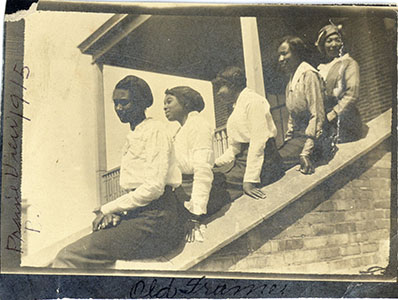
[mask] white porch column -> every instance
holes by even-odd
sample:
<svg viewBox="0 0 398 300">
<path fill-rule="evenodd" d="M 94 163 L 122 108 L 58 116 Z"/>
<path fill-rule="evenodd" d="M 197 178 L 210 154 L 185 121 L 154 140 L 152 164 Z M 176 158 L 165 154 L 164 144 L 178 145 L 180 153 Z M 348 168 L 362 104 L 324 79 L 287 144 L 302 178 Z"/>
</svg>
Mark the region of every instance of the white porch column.
<svg viewBox="0 0 398 300">
<path fill-rule="evenodd" d="M 95 107 L 96 121 L 96 144 L 97 148 L 96 157 L 96 181 L 97 201 L 98 205 L 104 204 L 102 202 L 104 193 L 103 189 L 104 187 L 102 183 L 102 175 L 107 171 L 106 150 L 106 143 L 105 120 L 104 93 L 103 80 L 103 65 L 97 62 L 94 66 L 96 70 L 97 79 L 96 82 L 97 82 Z"/>
<path fill-rule="evenodd" d="M 265 96 L 265 92 L 263 75 L 262 66 L 260 46 L 258 33 L 257 22 L 256 17 L 240 17 L 241 25 L 242 37 L 245 69 L 247 81 L 247 86 L 251 89 L 255 91 L 260 95 Z"/>
</svg>

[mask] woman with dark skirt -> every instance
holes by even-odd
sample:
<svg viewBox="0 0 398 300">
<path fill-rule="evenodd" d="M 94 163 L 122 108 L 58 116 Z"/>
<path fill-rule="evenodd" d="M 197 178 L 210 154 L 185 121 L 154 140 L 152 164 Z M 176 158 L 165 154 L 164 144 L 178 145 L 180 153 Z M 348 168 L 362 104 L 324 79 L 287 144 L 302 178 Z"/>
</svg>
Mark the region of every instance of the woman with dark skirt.
<svg viewBox="0 0 398 300">
<path fill-rule="evenodd" d="M 227 121 L 228 148 L 225 153 L 216 159 L 215 165 L 222 168 L 226 178 L 226 184 L 232 201 L 244 193 L 256 199 L 264 199 L 266 196 L 260 188 L 281 178 L 284 174 L 281 158 L 276 148 L 275 139 L 277 131 L 270 112 L 270 106 L 266 98 L 258 94 L 246 87 L 246 79 L 242 70 L 237 67 L 229 67 L 219 73 L 213 83 L 216 101 L 222 101 L 227 105 L 232 106 L 233 110 Z"/>
<path fill-rule="evenodd" d="M 323 27 L 319 32 L 318 40 L 315 44 L 320 52 L 324 57 L 326 62 L 318 66 L 319 72 L 325 81 L 326 85 L 326 92 L 325 107 L 327 119 L 333 129 L 336 137 L 337 143 L 351 142 L 360 139 L 362 135 L 362 122 L 360 114 L 356 106 L 359 99 L 359 86 L 360 80 L 358 63 L 347 53 L 344 53 L 341 26 L 337 26 L 332 23 Z"/>
<path fill-rule="evenodd" d="M 314 163 L 318 162 L 327 157 L 331 150 L 329 140 L 329 134 L 325 124 L 324 93 L 324 84 L 317 70 L 303 60 L 307 51 L 303 41 L 297 37 L 288 36 L 284 38 L 278 49 L 279 59 L 279 64 L 282 71 L 289 77 L 289 81 L 286 87 L 286 106 L 289 112 L 288 125 L 284 143 L 279 152 L 282 157 L 284 164 L 286 170 L 300 163 L 300 171 L 304 174 L 311 174 L 315 172 Z"/>
<path fill-rule="evenodd" d="M 214 163 L 213 138 L 214 132 L 207 120 L 199 113 L 204 109 L 205 105 L 203 98 L 196 90 L 186 86 L 178 86 L 165 91 L 164 107 L 165 115 L 169 121 L 177 121 L 181 126 L 175 135 L 173 143 L 174 149 L 175 159 L 182 174 L 182 184 L 176 189 L 175 193 L 178 200 L 185 206 L 187 214 L 187 218 L 191 220 L 192 231 L 188 230 L 187 242 L 199 241 L 203 241 L 201 225 L 205 218 L 214 213 L 226 203 L 225 195 L 218 189 L 212 185 L 214 176 L 212 170 Z"/>
<path fill-rule="evenodd" d="M 179 204 L 172 189 L 179 183 L 178 169 L 173 170 L 171 162 L 172 145 L 167 133 L 163 124 L 150 118 L 146 118 L 145 109 L 153 104 L 152 92 L 145 81 L 135 76 L 128 76 L 117 84 L 113 93 L 113 99 L 116 112 L 122 123 L 129 123 L 131 131 L 129 132 L 123 153 L 120 171 L 120 185 L 127 193 L 95 210 L 96 216 L 92 224 L 93 232 L 87 236 L 66 247 L 59 252 L 53 263 L 54 268 L 101 268 L 110 267 L 118 260 L 144 259 L 157 257 L 166 254 L 178 246 L 184 239 L 183 221 L 179 216 Z"/>
</svg>

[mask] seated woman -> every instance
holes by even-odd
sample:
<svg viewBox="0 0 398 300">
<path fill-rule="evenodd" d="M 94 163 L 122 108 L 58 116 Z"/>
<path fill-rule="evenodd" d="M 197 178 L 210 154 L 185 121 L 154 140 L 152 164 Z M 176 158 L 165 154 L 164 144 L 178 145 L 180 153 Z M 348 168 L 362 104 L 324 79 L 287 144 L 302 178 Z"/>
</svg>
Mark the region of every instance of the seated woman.
<svg viewBox="0 0 398 300">
<path fill-rule="evenodd" d="M 331 24 L 323 27 L 319 32 L 318 40 L 315 44 L 320 52 L 324 57 L 327 62 L 318 66 L 319 72 L 325 81 L 326 85 L 326 92 L 325 107 L 327 119 L 334 131 L 338 143 L 350 142 L 360 139 L 362 134 L 362 121 L 358 110 L 356 104 L 359 98 L 359 67 L 356 61 L 351 58 L 349 54 L 344 52 L 341 30 L 341 27 Z"/>
<path fill-rule="evenodd" d="M 182 184 L 175 191 L 177 197 L 185 206 L 189 213 L 189 218 L 194 221 L 195 225 L 194 235 L 189 235 L 188 241 L 198 240 L 202 239 L 199 224 L 205 215 L 210 215 L 220 208 L 225 203 L 225 199 L 211 186 L 214 178 L 212 170 L 214 163 L 213 140 L 213 130 L 208 122 L 202 117 L 200 113 L 204 108 L 205 104 L 202 97 L 198 92 L 191 88 L 186 86 L 180 86 L 165 90 L 164 108 L 165 114 L 169 121 L 178 121 L 181 126 L 174 137 L 174 151 L 177 163 L 182 175 Z"/>
<path fill-rule="evenodd" d="M 277 180 L 282 177 L 284 173 L 281 158 L 277 150 L 274 137 L 275 138 L 277 131 L 270 112 L 270 107 L 268 102 L 265 98 L 246 87 L 246 79 L 242 70 L 237 67 L 229 67 L 219 73 L 213 82 L 216 101 L 222 101 L 227 105 L 232 106 L 233 110 L 227 121 L 228 148 L 223 155 L 216 159 L 216 166 L 223 166 L 228 190 L 233 201 L 244 193 L 256 199 L 265 198 L 265 194 L 261 191 L 260 187 L 267 185 Z"/>
<path fill-rule="evenodd" d="M 288 125 L 284 145 L 278 150 L 281 155 L 286 169 L 290 168 L 299 163 L 300 165 L 300 171 L 304 174 L 310 174 L 314 172 L 314 162 L 320 160 L 327 154 L 328 150 L 327 134 L 324 129 L 325 116 L 324 103 L 324 91 L 323 82 L 317 70 L 304 61 L 306 50 L 304 43 L 300 38 L 288 36 L 283 39 L 278 50 L 280 68 L 290 79 L 286 87 L 286 106 L 289 112 Z"/>
<path fill-rule="evenodd" d="M 177 247 L 184 238 L 184 233 L 179 215 L 178 202 L 171 187 L 177 187 L 179 180 L 178 169 L 173 170 L 170 163 L 172 146 L 162 123 L 146 117 L 145 109 L 153 104 L 152 92 L 145 81 L 135 76 L 127 76 L 116 85 L 113 95 L 115 110 L 122 123 L 129 123 L 131 130 L 128 135 L 122 158 L 120 173 L 120 186 L 128 192 L 114 200 L 99 207 L 95 212 L 97 216 L 93 222 L 93 232 L 61 250 L 53 262 L 53 267 L 60 268 L 100 268 L 112 266 L 116 260 L 125 260 L 151 258 L 163 255 Z"/>
</svg>

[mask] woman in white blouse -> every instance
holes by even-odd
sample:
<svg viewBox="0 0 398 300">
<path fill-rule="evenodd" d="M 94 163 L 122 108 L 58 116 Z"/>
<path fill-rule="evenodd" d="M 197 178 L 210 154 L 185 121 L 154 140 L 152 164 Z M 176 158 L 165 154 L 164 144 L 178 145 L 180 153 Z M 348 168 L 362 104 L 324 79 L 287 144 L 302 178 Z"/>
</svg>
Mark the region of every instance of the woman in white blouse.
<svg viewBox="0 0 398 300">
<path fill-rule="evenodd" d="M 181 126 L 176 134 L 174 138 L 174 145 L 176 160 L 181 171 L 183 179 L 183 185 L 184 189 L 188 189 L 187 193 L 190 199 L 184 203 L 185 207 L 194 215 L 202 215 L 207 213 L 207 205 L 212 184 L 213 178 L 212 168 L 214 164 L 214 156 L 212 139 L 213 137 L 213 130 L 209 124 L 199 113 L 204 107 L 204 102 L 202 96 L 196 91 L 189 87 L 181 86 L 165 90 L 164 108 L 165 114 L 169 121 L 178 121 Z M 190 185 L 184 185 L 190 181 Z"/>
<path fill-rule="evenodd" d="M 277 131 L 270 112 L 270 107 L 266 98 L 258 94 L 246 87 L 246 79 L 242 70 L 237 67 L 229 67 L 218 74 L 213 83 L 216 97 L 216 101 L 222 101 L 227 105 L 231 105 L 233 110 L 227 121 L 228 148 L 225 153 L 215 160 L 216 166 L 232 166 L 225 171 L 226 180 L 232 201 L 244 193 L 252 197 L 258 199 L 265 198 L 265 194 L 261 191 L 260 187 L 267 185 L 277 180 L 282 177 L 284 173 L 281 158 L 277 150 L 275 143 L 275 139 Z"/>
<path fill-rule="evenodd" d="M 178 169 L 173 170 L 172 157 L 172 145 L 164 126 L 161 122 L 146 117 L 145 112 L 146 108 L 152 105 L 153 101 L 151 90 L 145 81 L 135 76 L 127 76 L 116 85 L 113 95 L 115 110 L 121 122 L 129 124 L 131 130 L 128 135 L 126 144 L 123 151 L 120 172 L 120 185 L 127 193 L 95 210 L 96 216 L 93 222 L 93 232 L 89 235 L 66 247 L 59 252 L 53 263 L 53 267 L 64 268 L 98 268 L 112 266 L 116 260 L 126 260 L 157 257 L 165 254 L 178 246 L 184 240 L 184 232 L 180 215 L 179 204 L 172 189 L 178 186 L 179 182 Z"/>
<path fill-rule="evenodd" d="M 183 202 L 185 207 L 189 212 L 188 216 L 195 224 L 196 231 L 199 231 L 199 220 L 203 220 L 204 215 L 213 213 L 220 208 L 226 199 L 225 195 L 222 195 L 220 189 L 215 189 L 212 184 L 214 178 L 212 169 L 214 164 L 213 139 L 213 129 L 207 121 L 200 113 L 204 108 L 205 104 L 202 97 L 198 92 L 191 88 L 186 86 L 178 86 L 165 91 L 164 107 L 165 115 L 169 121 L 176 121 L 181 125 L 174 137 L 174 148 L 175 158 L 182 175 L 182 184 L 175 192 L 178 199 Z M 202 239 L 199 232 L 196 237 L 193 235 L 188 236 L 188 241 L 198 240 Z"/>
</svg>

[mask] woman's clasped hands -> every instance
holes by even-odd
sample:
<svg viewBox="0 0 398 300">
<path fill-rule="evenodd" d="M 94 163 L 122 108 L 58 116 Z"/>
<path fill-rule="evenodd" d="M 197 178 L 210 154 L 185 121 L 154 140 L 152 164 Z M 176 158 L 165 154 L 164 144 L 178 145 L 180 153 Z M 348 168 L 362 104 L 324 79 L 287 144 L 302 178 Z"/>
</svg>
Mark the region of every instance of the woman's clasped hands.
<svg viewBox="0 0 398 300">
<path fill-rule="evenodd" d="M 115 227 L 119 224 L 121 220 L 121 216 L 117 214 L 112 213 L 104 215 L 101 211 L 96 211 L 96 217 L 92 223 L 92 230 L 95 231 L 108 228 L 112 226 Z"/>
</svg>

